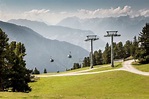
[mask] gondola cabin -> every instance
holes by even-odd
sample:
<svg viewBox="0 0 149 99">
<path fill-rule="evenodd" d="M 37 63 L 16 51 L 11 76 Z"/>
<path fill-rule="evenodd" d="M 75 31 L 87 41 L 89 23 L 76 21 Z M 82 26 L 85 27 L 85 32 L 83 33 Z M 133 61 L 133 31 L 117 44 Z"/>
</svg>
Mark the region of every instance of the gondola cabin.
<svg viewBox="0 0 149 99">
<path fill-rule="evenodd" d="M 54 62 L 54 59 L 50 58 L 50 62 Z"/>
<path fill-rule="evenodd" d="M 66 57 L 71 58 L 72 58 L 72 54 L 71 56 L 70 54 Z"/>
</svg>

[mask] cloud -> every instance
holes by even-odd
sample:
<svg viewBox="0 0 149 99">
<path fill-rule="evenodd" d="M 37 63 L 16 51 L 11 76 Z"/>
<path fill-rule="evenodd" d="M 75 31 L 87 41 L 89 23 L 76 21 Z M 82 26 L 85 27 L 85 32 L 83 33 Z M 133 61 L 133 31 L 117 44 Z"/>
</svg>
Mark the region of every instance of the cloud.
<svg viewBox="0 0 149 99">
<path fill-rule="evenodd" d="M 142 9 L 144 10 L 139 10 L 140 15 L 142 16 L 149 17 L 149 10 Z"/>
<path fill-rule="evenodd" d="M 130 6 L 124 6 L 124 8 L 119 7 L 115 8 L 105 9 L 99 9 L 91 11 L 92 10 L 88 10 L 82 9 L 77 11 L 81 14 L 79 15 L 85 16 L 86 14 L 86 17 L 116 17 L 124 15 L 127 15 L 132 12 L 132 10 Z"/>
<path fill-rule="evenodd" d="M 94 18 L 99 17 L 97 18 L 110 17 L 116 17 L 128 15 L 132 17 L 140 16 L 149 17 L 149 9 L 141 9 L 137 11 L 132 9 L 131 6 L 127 6 L 127 5 L 121 8 L 121 7 L 112 8 L 112 7 L 108 9 L 104 9 L 100 8 L 102 9 L 90 10 L 82 9 L 78 10 L 75 12 L 69 12 L 65 11 L 57 12 L 53 12 L 48 9 L 35 9 L 28 11 L 16 13 L 12 12 L 13 13 L 8 13 L 5 11 L 1 11 L 0 9 L 0 20 L 7 21 L 11 19 L 26 19 L 36 21 L 40 21 L 50 24 L 57 24 L 57 23 L 65 18 L 70 17 L 78 17 L 82 19 L 89 18 Z"/>
<path fill-rule="evenodd" d="M 46 9 L 36 10 L 38 9 L 32 9 L 34 10 L 24 12 L 23 14 L 22 12 L 22 16 L 26 19 L 37 21 L 41 21 L 45 22 L 49 24 L 55 24 L 62 20 L 63 19 L 67 17 L 73 16 L 72 15 L 72 14 L 67 12 L 61 11 L 63 12 L 51 12 L 50 10 Z"/>
<path fill-rule="evenodd" d="M 34 9 L 32 10 L 24 13 L 27 14 L 35 14 L 35 15 L 48 13 L 50 10 L 42 9 L 40 10 Z"/>
</svg>

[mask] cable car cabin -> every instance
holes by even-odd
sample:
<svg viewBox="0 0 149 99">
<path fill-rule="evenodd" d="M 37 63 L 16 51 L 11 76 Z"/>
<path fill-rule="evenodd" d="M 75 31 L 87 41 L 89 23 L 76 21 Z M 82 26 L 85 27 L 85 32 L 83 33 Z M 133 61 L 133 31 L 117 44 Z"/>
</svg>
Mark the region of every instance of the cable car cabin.
<svg viewBox="0 0 149 99">
<path fill-rule="evenodd" d="M 54 62 L 54 58 L 53 60 L 51 57 L 50 62 Z"/>
<path fill-rule="evenodd" d="M 69 53 L 68 58 L 72 58 L 72 54 L 71 56 Z"/>
</svg>

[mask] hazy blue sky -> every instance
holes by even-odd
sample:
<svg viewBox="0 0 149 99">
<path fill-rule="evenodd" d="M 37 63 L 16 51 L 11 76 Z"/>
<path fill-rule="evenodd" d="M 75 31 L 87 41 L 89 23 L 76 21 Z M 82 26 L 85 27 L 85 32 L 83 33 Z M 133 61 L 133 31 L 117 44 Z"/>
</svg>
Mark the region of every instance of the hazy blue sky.
<svg viewBox="0 0 149 99">
<path fill-rule="evenodd" d="M 47 21 L 47 23 L 55 24 L 64 18 L 68 17 L 75 16 L 82 18 L 102 17 L 113 17 L 123 15 L 139 16 L 137 15 L 149 16 L 149 0 L 0 0 L 0 20 L 2 20 L 6 21 L 12 18 L 18 19 L 19 18 L 24 18 L 32 20 Z"/>
<path fill-rule="evenodd" d="M 149 0 L 0 0 L 1 5 L 5 6 L 6 7 L 10 10 L 15 10 L 15 11 L 19 10 L 23 10 L 40 9 L 49 9 L 55 11 L 60 11 L 64 10 L 69 11 L 74 11 L 78 9 L 83 9 L 94 10 L 100 8 L 105 8 L 118 7 L 118 6 L 122 7 L 126 5 L 128 5 L 134 8 L 135 9 L 140 9 L 144 8 L 148 9 L 149 7 Z"/>
</svg>

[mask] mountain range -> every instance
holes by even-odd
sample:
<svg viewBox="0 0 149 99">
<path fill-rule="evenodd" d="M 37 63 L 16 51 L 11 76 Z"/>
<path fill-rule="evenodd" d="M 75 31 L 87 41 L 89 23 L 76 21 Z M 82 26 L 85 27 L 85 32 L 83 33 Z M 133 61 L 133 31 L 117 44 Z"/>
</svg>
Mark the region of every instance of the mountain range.
<svg viewBox="0 0 149 99">
<path fill-rule="evenodd" d="M 99 38 L 99 40 L 95 41 L 94 44 L 94 50 L 98 50 L 99 49 L 104 50 L 104 48 L 107 42 L 110 43 L 110 38 L 106 37 L 103 36 L 108 34 L 106 32 L 108 31 L 118 31 L 118 34 L 122 35 L 120 37 L 116 37 L 114 38 L 114 42 L 118 42 L 121 41 L 124 43 L 128 40 L 133 40 L 134 36 L 138 36 L 142 29 L 145 25 L 147 23 L 149 23 L 149 17 L 137 16 L 139 17 L 133 17 L 133 18 L 129 16 L 122 16 L 118 17 L 111 17 L 99 18 L 95 18 L 81 19 L 77 17 L 68 17 L 59 22 L 57 25 L 48 25 L 42 22 L 33 21 L 21 19 L 15 20 L 13 19 L 8 21 L 15 24 L 24 26 L 28 27 L 32 29 L 44 37 L 56 40 L 69 42 L 69 43 L 77 45 L 89 51 L 90 51 L 90 43 L 83 41 L 85 40 L 87 35 L 97 35 Z"/>
<path fill-rule="evenodd" d="M 26 50 L 27 55 L 25 57 L 26 62 L 29 69 L 34 69 L 35 67 L 41 71 L 42 73 L 45 67 L 46 68 L 48 72 L 53 71 L 63 71 L 72 67 L 74 62 L 78 62 L 83 59 L 83 58 L 89 54 L 89 52 L 81 47 L 69 43 L 64 41 L 52 40 L 44 37 L 39 34 L 31 29 L 27 27 L 13 24 L 12 23 L 4 22 L 0 21 L 0 27 L 8 36 L 10 40 L 11 41 L 15 41 L 24 43 Z M 72 58 L 67 58 L 67 55 L 70 54 L 71 51 Z M 54 62 L 50 62 L 51 57 L 52 58 L 54 59 Z"/>
<path fill-rule="evenodd" d="M 11 20 L 10 20 L 7 22 L 13 23 L 19 25 L 28 27 L 32 29 L 41 35 L 47 38 L 55 40 L 64 41 L 68 42 L 75 45 L 79 46 L 89 51 L 90 49 L 90 43 L 83 41 L 85 40 L 87 35 L 95 35 L 95 33 L 89 30 L 86 30 L 76 29 L 68 27 L 53 25 L 48 25 L 42 22 L 32 21 L 24 19 L 16 19 L 18 20 L 13 19 Z M 100 39 L 98 41 L 94 42 L 95 44 L 94 49 L 98 50 L 99 49 L 103 48 L 104 45 L 105 47 L 105 42 Z"/>
<path fill-rule="evenodd" d="M 144 27 L 146 23 L 149 23 L 149 17 L 137 16 L 139 17 L 133 17 L 133 18 L 129 16 L 122 16 L 118 17 L 111 17 L 99 18 L 95 18 L 81 19 L 77 17 L 69 17 L 64 19 L 56 25 L 68 27 L 76 29 L 80 29 L 93 31 L 94 33 L 100 37 L 100 39 L 101 39 L 106 42 L 111 40 L 107 40 L 110 38 L 104 38 L 104 35 L 106 35 L 106 31 L 118 31 L 118 34 L 121 34 L 121 37 L 114 38 L 114 41 L 120 41 L 125 42 L 127 40 L 132 40 L 134 36 L 138 36 L 138 35 L 141 31 L 143 27 Z"/>
</svg>

